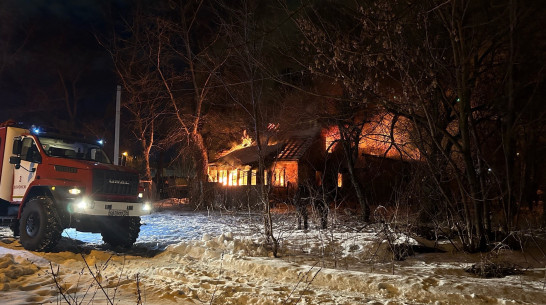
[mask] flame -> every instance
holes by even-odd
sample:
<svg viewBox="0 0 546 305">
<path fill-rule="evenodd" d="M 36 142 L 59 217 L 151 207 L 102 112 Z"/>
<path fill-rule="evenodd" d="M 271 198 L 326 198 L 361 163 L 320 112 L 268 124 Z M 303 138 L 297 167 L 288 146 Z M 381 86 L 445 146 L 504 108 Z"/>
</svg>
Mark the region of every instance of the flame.
<svg viewBox="0 0 546 305">
<path fill-rule="evenodd" d="M 385 156 L 388 158 L 401 159 L 400 153 L 396 148 L 392 146 L 392 140 L 390 134 L 390 129 L 393 119 L 393 115 L 378 115 L 372 119 L 371 123 L 366 124 L 363 128 L 361 138 L 359 144 L 359 152 L 366 154 L 378 156 Z M 416 148 L 411 145 L 411 139 L 407 131 L 408 122 L 399 118 L 394 129 L 393 134 L 394 141 L 401 150 L 403 159 L 412 159 L 417 160 L 420 158 L 420 154 Z M 337 143 L 340 139 L 340 133 L 337 126 L 332 126 L 324 132 L 326 145 L 325 149 L 330 153 L 336 148 Z"/>
<path fill-rule="evenodd" d="M 227 185 L 231 186 L 237 185 L 237 178 L 238 170 L 236 169 L 234 170 L 230 170 L 229 173 Z"/>
<path fill-rule="evenodd" d="M 235 143 L 232 147 L 227 150 L 226 150 L 219 152 L 217 158 L 220 158 L 232 152 L 252 145 L 254 141 L 253 140 L 248 134 L 246 130 L 243 130 L 243 135 L 241 138 L 241 142 L 239 143 Z"/>
<path fill-rule="evenodd" d="M 276 123 L 269 123 L 267 127 L 267 130 L 270 131 L 278 131 L 279 127 L 279 124 L 278 123 L 274 124 Z"/>
<path fill-rule="evenodd" d="M 359 144 L 359 151 L 368 154 L 378 156 L 386 156 L 387 158 L 400 159 L 400 158 L 408 160 L 410 159 L 417 160 L 420 158 L 420 153 L 411 143 L 411 138 L 409 134 L 408 121 L 401 118 L 399 118 L 393 131 L 392 140 L 390 134 L 393 117 L 390 113 L 385 115 L 379 115 L 372 119 L 372 122 L 364 126 L 362 132 L 362 138 Z M 400 150 L 399 152 L 393 145 L 393 140 Z"/>
<path fill-rule="evenodd" d="M 241 144 L 239 144 L 243 147 L 247 147 L 251 145 L 252 145 L 253 141 L 251 137 L 248 135 L 246 130 L 244 130 L 243 133 L 243 135 L 241 139 Z"/>
<path fill-rule="evenodd" d="M 325 135 L 326 146 L 325 149 L 326 149 L 328 153 L 332 153 L 335 148 L 337 144 L 337 142 L 340 138 L 340 135 L 339 130 L 337 126 L 331 126 L 330 128 L 326 130 Z"/>
</svg>

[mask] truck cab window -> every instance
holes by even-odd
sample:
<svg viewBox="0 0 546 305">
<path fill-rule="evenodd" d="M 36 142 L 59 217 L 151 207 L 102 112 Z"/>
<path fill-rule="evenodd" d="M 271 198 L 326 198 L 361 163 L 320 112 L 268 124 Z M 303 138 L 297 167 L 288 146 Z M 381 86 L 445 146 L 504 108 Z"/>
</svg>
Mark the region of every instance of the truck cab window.
<svg viewBox="0 0 546 305">
<path fill-rule="evenodd" d="M 37 147 L 33 139 L 31 138 L 24 138 L 22 143 L 21 156 L 21 160 L 23 160 L 35 163 L 41 163 L 41 156 Z"/>
<path fill-rule="evenodd" d="M 109 159 L 100 146 L 96 144 L 65 138 L 41 136 L 39 139 L 41 145 L 44 150 L 45 154 L 51 157 L 56 157 L 73 159 L 91 161 L 102 163 L 110 163 Z"/>
<path fill-rule="evenodd" d="M 103 149 L 91 149 L 90 152 L 90 156 L 89 160 L 98 161 L 96 162 L 104 163 L 108 163 L 109 161 L 106 156 L 102 150 Z"/>
</svg>

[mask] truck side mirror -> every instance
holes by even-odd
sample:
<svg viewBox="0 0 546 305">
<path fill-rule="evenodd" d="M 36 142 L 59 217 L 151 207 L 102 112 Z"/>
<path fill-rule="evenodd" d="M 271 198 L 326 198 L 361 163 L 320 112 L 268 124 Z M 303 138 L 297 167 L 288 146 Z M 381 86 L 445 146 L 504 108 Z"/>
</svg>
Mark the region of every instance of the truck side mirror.
<svg viewBox="0 0 546 305">
<path fill-rule="evenodd" d="M 21 154 L 22 146 L 22 140 L 20 138 L 16 138 L 14 141 L 13 145 L 12 154 L 16 155 L 20 155 Z"/>
<path fill-rule="evenodd" d="M 9 162 L 10 164 L 14 164 L 15 165 L 15 169 L 19 169 L 20 167 L 21 158 L 16 156 L 11 156 Z"/>
</svg>

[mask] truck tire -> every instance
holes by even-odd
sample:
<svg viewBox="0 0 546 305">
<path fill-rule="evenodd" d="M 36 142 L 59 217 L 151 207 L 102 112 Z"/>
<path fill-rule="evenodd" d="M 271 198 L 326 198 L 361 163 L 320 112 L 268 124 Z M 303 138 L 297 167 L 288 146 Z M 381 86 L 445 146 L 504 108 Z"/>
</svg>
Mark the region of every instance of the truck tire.
<svg viewBox="0 0 546 305">
<path fill-rule="evenodd" d="M 10 223 L 10 228 L 13 232 L 13 236 L 16 238 L 19 237 L 20 233 L 19 232 L 19 227 L 20 223 L 18 219 L 14 220 Z"/>
<path fill-rule="evenodd" d="M 113 247 L 119 247 L 127 249 L 132 247 L 132 246 L 136 241 L 138 237 L 140 230 L 140 217 L 112 217 L 111 216 L 112 220 L 107 222 L 107 226 L 103 228 L 101 233 L 103 241 Z"/>
<path fill-rule="evenodd" d="M 35 251 L 48 251 L 52 250 L 60 239 L 63 229 L 62 229 L 58 219 L 53 201 L 47 197 L 38 197 L 30 200 L 23 209 L 19 223 L 19 227 L 20 241 L 22 245 L 26 250 Z"/>
</svg>

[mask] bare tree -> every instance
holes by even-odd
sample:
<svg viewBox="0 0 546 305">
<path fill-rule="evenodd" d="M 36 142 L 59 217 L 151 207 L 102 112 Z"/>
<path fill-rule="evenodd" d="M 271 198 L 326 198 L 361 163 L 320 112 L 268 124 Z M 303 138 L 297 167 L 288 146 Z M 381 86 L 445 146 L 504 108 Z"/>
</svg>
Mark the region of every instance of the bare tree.
<svg viewBox="0 0 546 305">
<path fill-rule="evenodd" d="M 163 120 L 167 114 L 167 109 L 164 105 L 168 102 L 166 94 L 161 89 L 162 85 L 155 70 L 157 41 L 156 36 L 149 32 L 149 26 L 155 19 L 146 16 L 141 12 L 142 7 L 137 6 L 136 11 L 132 18 L 130 24 L 127 20 L 124 27 L 132 34 L 128 36 L 120 35 L 115 35 L 109 45 L 97 38 L 110 54 L 114 63 L 116 72 L 121 82 L 124 91 L 122 105 L 132 117 L 129 125 L 134 136 L 139 141 L 144 163 L 144 180 L 151 181 L 152 179 L 150 158 L 153 146 L 157 146 L 162 137 L 157 135 Z M 146 183 L 147 195 L 152 195 L 152 183 Z"/>
<path fill-rule="evenodd" d="M 64 76 L 60 69 L 57 69 L 57 73 L 59 80 L 59 85 L 60 89 L 63 93 L 63 98 L 65 105 L 66 113 L 67 111 L 70 126 L 71 130 L 75 128 L 75 124 L 78 111 L 78 104 L 80 98 L 78 94 L 78 83 L 80 80 L 81 76 L 84 71 L 82 70 L 77 71 L 73 74 L 65 74 Z"/>
<path fill-rule="evenodd" d="M 257 177 L 258 191 L 258 197 L 263 210 L 264 235 L 272 246 L 274 255 L 277 256 L 278 248 L 278 242 L 273 231 L 273 222 L 271 212 L 271 200 L 270 196 L 271 178 L 267 171 L 266 159 L 271 161 L 271 150 L 270 146 L 274 137 L 279 135 L 286 126 L 279 126 L 284 123 L 291 124 L 282 119 L 285 108 L 283 104 L 281 95 L 273 90 L 275 83 L 271 75 L 276 74 L 271 67 L 272 62 L 271 51 L 271 36 L 267 29 L 268 22 L 270 17 L 262 16 L 261 12 L 265 12 L 266 3 L 258 1 L 244 1 L 235 5 L 228 2 L 221 3 L 221 9 L 218 13 L 222 20 L 223 32 L 230 51 L 230 56 L 223 71 L 222 80 L 227 92 L 232 100 L 245 115 L 247 124 L 256 145 L 256 153 L 258 157 L 258 173 Z"/>
<path fill-rule="evenodd" d="M 188 153 L 191 157 L 195 176 L 192 185 L 192 197 L 197 205 L 203 204 L 203 188 L 207 178 L 208 154 L 202 134 L 205 113 L 210 109 L 205 107 L 211 91 L 213 76 L 222 63 L 222 55 L 214 48 L 218 35 L 207 20 L 211 10 L 210 3 L 203 0 L 198 2 L 172 1 L 161 1 L 152 5 L 140 3 L 132 14 L 131 23 L 127 22 L 126 27 L 127 32 L 117 38 L 122 44 L 114 47 L 118 50 L 113 56 L 116 63 L 117 71 L 131 97 L 126 106 L 135 116 L 135 131 L 142 144 L 142 149 L 149 152 L 154 143 L 154 136 L 158 117 L 164 119 L 168 128 L 163 138 L 158 143 L 165 147 L 178 146 L 180 154 Z"/>
<path fill-rule="evenodd" d="M 193 183 L 194 197 L 198 205 L 202 204 L 204 197 L 203 188 L 207 178 L 208 154 L 202 134 L 202 127 L 204 123 L 205 110 L 204 106 L 210 94 L 215 73 L 222 65 L 225 59 L 220 52 L 213 54 L 218 37 L 206 16 L 212 16 L 210 4 L 206 1 L 202 0 L 197 2 L 171 1 L 173 18 L 157 18 L 156 33 L 157 38 L 156 61 L 156 68 L 169 100 L 173 115 L 173 121 L 177 124 L 170 134 L 170 140 L 180 143 L 184 143 L 193 160 L 196 175 Z M 178 76 L 176 69 L 181 63 L 184 67 L 184 71 Z"/>
<path fill-rule="evenodd" d="M 426 161 L 430 166 L 432 180 L 443 195 L 447 209 L 460 229 L 463 244 L 471 251 L 484 249 L 491 226 L 492 203 L 500 202 L 504 216 L 503 226 L 510 227 L 514 211 L 514 190 L 516 138 L 519 123 L 515 98 L 509 94 L 514 90 L 510 82 L 514 60 L 514 34 L 507 35 L 519 25 L 518 18 L 525 16 L 524 10 L 514 6 L 514 2 L 506 1 L 494 6 L 468 1 L 429 1 L 414 3 L 399 1 L 382 2 L 362 1 L 357 4 L 347 1 L 332 5 L 326 1 L 307 6 L 296 20 L 304 37 L 304 49 L 315 55 L 309 67 L 312 72 L 322 77 L 326 76 L 342 86 L 349 104 L 374 105 L 413 122 L 413 134 Z M 500 124 L 502 132 L 498 132 L 497 124 Z"/>
<path fill-rule="evenodd" d="M 2 41 L 0 48 L 0 76 L 2 76 L 5 69 L 13 65 L 22 48 L 26 45 L 29 35 L 31 31 L 21 31 L 21 29 L 16 27 L 15 19 L 18 17 L 12 12 L 14 9 L 9 1 L 5 1 L 0 4 L 0 17 L 1 21 L 0 26 L 0 38 Z M 21 33 L 24 34 L 22 38 Z"/>
</svg>

